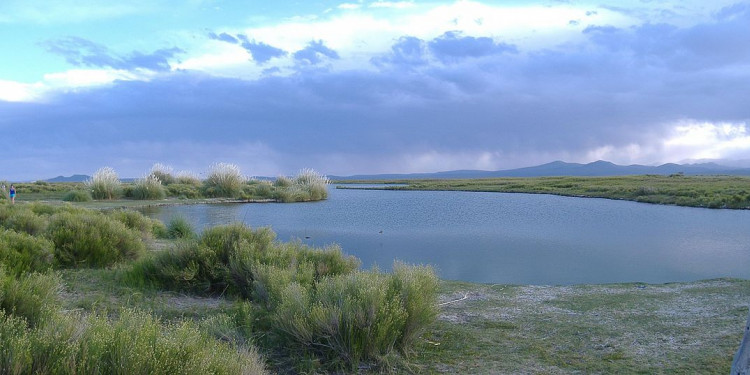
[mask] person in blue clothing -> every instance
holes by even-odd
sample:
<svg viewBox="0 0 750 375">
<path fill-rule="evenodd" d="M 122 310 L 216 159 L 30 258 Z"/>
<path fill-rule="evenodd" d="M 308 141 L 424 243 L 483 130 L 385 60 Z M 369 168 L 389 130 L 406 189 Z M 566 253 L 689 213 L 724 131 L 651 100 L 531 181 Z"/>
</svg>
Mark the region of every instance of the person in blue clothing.
<svg viewBox="0 0 750 375">
<path fill-rule="evenodd" d="M 9 196 L 12 204 L 14 204 L 14 202 L 16 194 L 16 190 L 14 185 L 12 184 L 10 185 Z"/>
</svg>

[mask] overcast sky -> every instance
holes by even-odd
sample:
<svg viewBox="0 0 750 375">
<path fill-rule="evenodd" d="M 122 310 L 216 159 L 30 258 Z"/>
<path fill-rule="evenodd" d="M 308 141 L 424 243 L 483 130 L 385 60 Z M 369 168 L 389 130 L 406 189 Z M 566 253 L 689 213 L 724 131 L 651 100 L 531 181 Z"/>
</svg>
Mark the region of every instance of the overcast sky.
<svg viewBox="0 0 750 375">
<path fill-rule="evenodd" d="M 423 172 L 463 169 L 509 169 L 554 161 L 587 162 L 603 159 L 620 164 L 657 164 L 695 159 L 750 159 L 750 2 L 733 0 L 551 1 L 337 1 L 147 0 L 104 2 L 97 0 L 1 0 L 0 11 L 0 179 L 16 181 L 92 172 L 109 165 L 122 177 L 140 177 L 156 162 L 202 174 L 215 162 L 235 163 L 248 176 L 290 175 L 307 166 L 329 175 Z"/>
</svg>

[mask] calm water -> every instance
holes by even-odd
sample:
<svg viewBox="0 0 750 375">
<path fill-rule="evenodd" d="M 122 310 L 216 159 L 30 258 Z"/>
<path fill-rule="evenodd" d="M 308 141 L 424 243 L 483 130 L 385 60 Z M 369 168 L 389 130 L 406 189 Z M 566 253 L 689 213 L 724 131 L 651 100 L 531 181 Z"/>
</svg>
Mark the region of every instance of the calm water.
<svg viewBox="0 0 750 375">
<path fill-rule="evenodd" d="M 750 278 L 750 211 L 713 210 L 642 204 L 632 202 L 524 194 L 347 190 L 330 188 L 328 200 L 314 203 L 278 204 L 183 205 L 149 209 L 145 213 L 166 222 L 174 216 L 182 216 L 192 223 L 196 229 L 242 221 L 253 227 L 271 226 L 281 240 L 299 239 L 317 247 L 337 242 L 346 252 L 361 259 L 366 269 L 375 264 L 387 271 L 395 258 L 410 263 L 432 264 L 442 278 L 488 283 L 557 284 L 637 282 L 657 283 L 723 277 Z"/>
</svg>

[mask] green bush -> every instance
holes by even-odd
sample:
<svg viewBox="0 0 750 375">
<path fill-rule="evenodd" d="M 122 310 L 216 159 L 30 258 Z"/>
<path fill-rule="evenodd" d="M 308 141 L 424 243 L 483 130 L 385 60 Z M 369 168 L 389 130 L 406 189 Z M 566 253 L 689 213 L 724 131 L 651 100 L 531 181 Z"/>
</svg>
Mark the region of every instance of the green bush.
<svg viewBox="0 0 750 375">
<path fill-rule="evenodd" d="M 203 183 L 203 189 L 206 196 L 215 197 L 238 197 L 241 193 L 242 185 L 245 179 L 241 174 L 239 167 L 233 164 L 223 163 L 218 163 L 211 166 L 211 169 L 207 178 Z"/>
<path fill-rule="evenodd" d="M 278 176 L 274 182 L 273 184 L 274 186 L 283 188 L 291 186 L 294 182 L 289 178 L 285 176 Z"/>
<path fill-rule="evenodd" d="M 124 224 L 128 228 L 141 233 L 142 238 L 147 239 L 153 236 L 158 237 L 164 237 L 166 232 L 166 226 L 158 220 L 149 218 L 137 211 L 125 209 L 118 209 L 107 212 L 107 216 L 108 216 Z"/>
<path fill-rule="evenodd" d="M 24 318 L 29 326 L 36 326 L 42 324 L 46 318 L 50 317 L 59 305 L 59 296 L 62 284 L 59 276 L 52 274 L 43 274 L 33 273 L 20 275 L 17 279 L 14 275 L 7 274 L 3 267 L 0 267 L 0 307 L 6 314 Z"/>
<path fill-rule="evenodd" d="M 92 197 L 95 199 L 105 199 L 110 200 L 118 198 L 121 193 L 121 183 L 114 169 L 107 167 L 102 167 L 93 174 L 92 178 L 86 181 L 85 184 L 91 191 Z"/>
<path fill-rule="evenodd" d="M 177 239 L 180 238 L 192 238 L 196 236 L 195 232 L 189 222 L 185 218 L 181 217 L 173 217 L 169 222 L 166 227 L 167 238 Z"/>
<path fill-rule="evenodd" d="M 376 272 L 357 272 L 346 275 L 324 278 L 312 288 L 293 282 L 284 289 L 279 300 L 281 301 L 273 315 L 275 326 L 289 347 L 304 352 L 311 352 L 326 359 L 333 366 L 348 366 L 354 371 L 362 361 L 375 362 L 396 350 L 407 353 L 415 338 L 437 317 L 437 278 L 432 270 L 426 267 L 409 267 L 397 264 L 392 274 L 383 274 Z"/>
<path fill-rule="evenodd" d="M 52 242 L 46 239 L 38 237 L 34 237 L 25 233 L 20 233 L 10 230 L 2 230 L 0 233 L 0 266 L 5 266 L 6 271 L 11 274 L 18 275 L 34 271 L 44 271 L 49 269 L 53 266 L 54 258 L 54 246 Z"/>
<path fill-rule="evenodd" d="M 167 186 L 167 191 L 170 196 L 187 199 L 194 199 L 201 198 L 202 194 L 199 186 L 191 184 L 178 183 L 174 183 Z"/>
<path fill-rule="evenodd" d="M 2 220 L 0 223 L 0 227 L 3 228 L 11 229 L 17 232 L 24 232 L 33 235 L 37 235 L 43 233 L 47 224 L 46 219 L 35 214 L 26 207 L 14 206 L 13 205 L 0 208 L 0 216 Z"/>
<path fill-rule="evenodd" d="M 227 374 L 267 374 L 259 355 L 253 348 L 239 347 L 218 341 L 200 330 L 196 324 L 189 322 L 165 324 L 146 313 L 133 310 L 123 310 L 117 319 L 110 319 L 101 315 L 80 316 L 75 314 L 65 315 L 58 313 L 38 327 L 28 327 L 23 318 L 0 311 L 0 373 L 7 374 Z"/>
<path fill-rule="evenodd" d="M 166 192 L 159 179 L 156 175 L 151 174 L 137 180 L 130 193 L 130 196 L 135 199 L 142 200 L 153 200 L 164 199 L 166 196 Z"/>
<path fill-rule="evenodd" d="M 70 190 L 63 196 L 62 200 L 68 202 L 88 202 L 93 199 L 89 191 L 81 190 Z"/>
<path fill-rule="evenodd" d="M 164 165 L 160 163 L 157 163 L 152 166 L 148 176 L 152 176 L 160 181 L 165 186 L 175 183 L 176 181 L 175 177 L 172 174 L 172 168 L 168 166 Z"/>
<path fill-rule="evenodd" d="M 176 179 L 175 183 L 187 185 L 191 185 L 197 187 L 201 187 L 201 182 L 197 175 L 191 172 L 187 171 L 181 171 L 176 174 Z"/>
<path fill-rule="evenodd" d="M 146 250 L 138 233 L 128 228 L 120 222 L 101 214 L 92 212 L 76 213 L 61 212 L 51 217 L 47 235 L 55 245 L 55 257 L 59 264 L 68 267 L 101 267 L 111 265 L 125 259 L 136 259 Z"/>
</svg>

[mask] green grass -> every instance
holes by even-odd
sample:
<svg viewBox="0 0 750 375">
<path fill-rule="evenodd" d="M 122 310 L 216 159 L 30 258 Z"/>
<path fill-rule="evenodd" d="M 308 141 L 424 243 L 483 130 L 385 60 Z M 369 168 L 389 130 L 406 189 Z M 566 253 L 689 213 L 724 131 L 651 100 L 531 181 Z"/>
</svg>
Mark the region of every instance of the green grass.
<svg viewBox="0 0 750 375">
<path fill-rule="evenodd" d="M 465 179 L 447 180 L 426 180 L 366 181 L 370 183 L 398 183 L 407 185 L 376 188 L 390 190 L 438 190 L 551 194 L 567 196 L 616 199 L 650 203 L 697 207 L 743 209 L 750 208 L 750 177 L 726 176 L 640 175 L 634 176 L 600 177 L 552 177 Z"/>
</svg>

